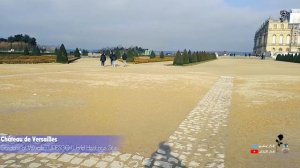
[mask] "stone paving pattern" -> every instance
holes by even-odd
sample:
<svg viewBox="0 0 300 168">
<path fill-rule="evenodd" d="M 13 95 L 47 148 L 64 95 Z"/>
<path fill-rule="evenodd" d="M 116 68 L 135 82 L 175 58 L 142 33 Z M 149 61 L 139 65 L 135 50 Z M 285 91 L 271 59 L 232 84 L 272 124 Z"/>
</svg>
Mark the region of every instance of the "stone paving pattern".
<svg viewBox="0 0 300 168">
<path fill-rule="evenodd" d="M 15 168 L 21 168 L 26 167 L 31 168 L 44 167 L 55 168 L 66 167 L 70 168 L 83 167 L 93 167 L 102 168 L 109 167 L 118 168 L 125 167 L 132 168 L 137 167 L 170 168 L 193 167 L 210 167 L 223 168 L 225 156 L 224 151 L 224 141 L 225 131 L 227 124 L 227 119 L 230 109 L 232 88 L 233 86 L 233 77 L 222 76 L 211 89 L 190 113 L 185 120 L 181 123 L 177 129 L 169 138 L 166 142 L 161 142 L 158 150 L 151 155 L 150 159 L 139 154 L 133 154 L 116 152 L 108 154 L 53 154 L 38 153 L 34 154 L 4 154 L 0 153 L 0 168 L 8 167 Z"/>
</svg>

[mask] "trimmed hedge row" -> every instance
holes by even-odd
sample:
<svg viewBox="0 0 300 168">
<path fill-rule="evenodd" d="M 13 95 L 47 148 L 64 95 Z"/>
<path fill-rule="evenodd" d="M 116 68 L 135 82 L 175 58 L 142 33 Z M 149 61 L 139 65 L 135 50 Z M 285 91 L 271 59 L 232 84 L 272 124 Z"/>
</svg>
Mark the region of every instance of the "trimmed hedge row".
<svg viewBox="0 0 300 168">
<path fill-rule="evenodd" d="M 1 56 L 0 59 L 0 64 L 29 64 L 46 63 L 55 63 L 56 61 L 55 56 Z"/>
<path fill-rule="evenodd" d="M 176 54 L 175 58 L 173 62 L 173 65 L 181 65 L 193 63 L 205 61 L 210 60 L 217 59 L 216 55 L 214 53 L 202 52 L 193 52 L 184 50 L 184 51 L 182 54 L 179 50 Z"/>
<path fill-rule="evenodd" d="M 76 56 L 72 57 L 68 57 L 68 63 L 71 63 L 81 58 L 79 57 L 74 57 Z"/>
<path fill-rule="evenodd" d="M 300 63 L 300 54 L 294 54 L 296 55 L 291 54 L 287 54 L 285 55 L 279 54 L 278 56 L 277 54 L 276 60 L 279 61 L 284 61 L 289 62 Z"/>
<path fill-rule="evenodd" d="M 29 64 L 46 63 L 56 63 L 56 56 L 52 55 L 53 56 L 48 56 L 44 55 L 42 56 L 1 56 L 0 59 L 0 64 Z M 68 62 L 66 63 L 70 63 L 75 61 L 81 58 L 79 57 L 70 56 L 69 58 L 68 56 Z"/>
<path fill-rule="evenodd" d="M 169 61 L 173 61 L 174 59 L 174 57 L 172 56 L 164 56 L 164 58 L 161 58 L 157 56 L 158 57 L 151 58 L 147 57 L 149 58 L 141 57 L 134 57 L 134 64 L 147 63 L 158 62 Z"/>
<path fill-rule="evenodd" d="M 13 52 L 4 52 L 0 51 L 0 56 L 20 56 L 24 55 L 24 52 L 23 51 L 19 51 L 15 52 L 17 51 Z M 41 55 L 55 55 L 55 53 L 41 53 Z M 30 54 L 29 55 L 35 56 L 37 55 L 33 55 L 30 51 Z"/>
<path fill-rule="evenodd" d="M 24 52 L 20 51 L 21 52 L 4 52 L 0 51 L 0 56 L 1 56 L 5 55 L 3 56 L 10 55 L 24 55 Z"/>
</svg>

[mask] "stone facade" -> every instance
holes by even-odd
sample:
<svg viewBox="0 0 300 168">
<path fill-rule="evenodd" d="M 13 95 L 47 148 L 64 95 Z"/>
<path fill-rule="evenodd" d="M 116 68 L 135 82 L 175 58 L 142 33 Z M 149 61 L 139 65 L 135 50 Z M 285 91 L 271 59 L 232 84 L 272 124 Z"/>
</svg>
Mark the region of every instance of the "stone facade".
<svg viewBox="0 0 300 168">
<path fill-rule="evenodd" d="M 294 52 L 300 52 L 300 24 L 290 24 L 288 20 L 282 21 L 269 18 L 269 19 L 265 21 L 261 27 L 259 28 L 255 34 L 254 43 L 254 48 L 253 50 L 254 54 L 259 55 L 275 55 L 279 53 L 285 53 L 283 54 Z"/>
</svg>

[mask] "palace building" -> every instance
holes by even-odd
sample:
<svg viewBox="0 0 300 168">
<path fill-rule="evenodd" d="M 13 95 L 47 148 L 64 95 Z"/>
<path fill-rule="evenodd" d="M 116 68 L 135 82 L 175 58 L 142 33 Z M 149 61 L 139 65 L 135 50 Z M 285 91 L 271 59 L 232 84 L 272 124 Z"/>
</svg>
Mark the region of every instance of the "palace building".
<svg viewBox="0 0 300 168">
<path fill-rule="evenodd" d="M 300 9 L 293 9 L 290 11 L 280 11 L 281 18 L 277 20 L 270 18 L 265 21 L 260 28 L 256 31 L 254 41 L 254 48 L 253 50 L 254 54 L 259 55 L 274 56 L 278 54 L 296 53 L 300 53 Z"/>
</svg>

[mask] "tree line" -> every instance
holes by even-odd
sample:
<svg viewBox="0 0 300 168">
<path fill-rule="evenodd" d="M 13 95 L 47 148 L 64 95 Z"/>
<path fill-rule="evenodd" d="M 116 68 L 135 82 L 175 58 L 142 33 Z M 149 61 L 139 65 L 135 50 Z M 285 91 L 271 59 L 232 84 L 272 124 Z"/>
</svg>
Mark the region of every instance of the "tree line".
<svg viewBox="0 0 300 168">
<path fill-rule="evenodd" d="M 37 45 L 36 38 L 32 37 L 28 36 L 30 35 L 24 34 L 26 35 L 20 34 L 16 34 L 18 35 L 10 36 L 6 39 L 4 38 L 0 38 L 0 42 L 11 42 L 9 43 L 18 42 L 22 42 L 30 44 L 31 46 L 35 46 Z"/>
<path fill-rule="evenodd" d="M 105 55 L 109 56 L 111 53 L 112 52 L 116 55 L 118 59 L 122 57 L 120 56 L 124 53 L 126 53 L 128 57 L 127 61 L 130 62 L 134 61 L 134 58 L 144 54 L 147 49 L 142 48 L 142 47 L 135 46 L 133 47 L 126 48 L 122 47 L 118 47 L 112 48 L 101 49 L 100 52 L 100 53 L 104 52 L 105 54 Z M 151 51 L 150 56 L 149 54 L 150 59 L 157 57 L 154 51 Z M 159 57 L 163 59 L 165 56 L 163 51 L 161 51 L 159 55 Z"/>
<path fill-rule="evenodd" d="M 195 52 L 187 51 L 186 48 L 183 52 L 177 51 L 175 58 L 173 62 L 173 65 L 181 65 L 193 63 L 205 61 L 210 60 L 217 59 L 216 55 L 214 53 L 204 52 L 205 51 L 198 52 L 200 51 Z"/>
<path fill-rule="evenodd" d="M 300 53 L 296 54 L 278 54 L 276 58 L 277 61 L 284 61 L 289 62 L 300 63 Z"/>
<path fill-rule="evenodd" d="M 140 55 L 144 54 L 145 50 L 148 50 L 141 47 L 135 46 L 133 47 L 126 48 L 124 47 L 120 47 L 106 48 L 100 49 L 99 53 L 105 53 L 106 56 L 111 56 L 109 55 L 113 52 L 116 55 L 118 59 L 122 57 L 121 56 L 125 53 L 127 54 L 127 61 L 130 62 L 134 61 L 134 57 L 138 57 Z"/>
<path fill-rule="evenodd" d="M 56 61 L 58 63 L 69 63 L 70 60 L 69 59 L 68 54 L 64 45 L 65 44 L 61 44 L 61 46 L 60 47 L 55 49 Z M 74 52 L 73 52 L 70 54 L 74 55 L 75 58 L 73 60 L 79 59 L 81 56 L 81 54 L 78 48 L 76 48 Z"/>
<path fill-rule="evenodd" d="M 41 56 L 41 51 L 39 47 L 37 46 L 33 46 L 31 49 L 31 50 L 26 46 L 24 50 L 24 55 L 27 56 L 31 55 L 34 56 Z"/>
</svg>

